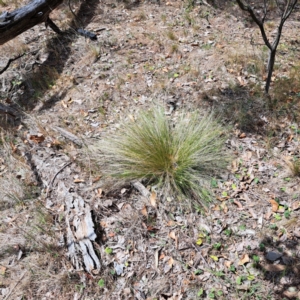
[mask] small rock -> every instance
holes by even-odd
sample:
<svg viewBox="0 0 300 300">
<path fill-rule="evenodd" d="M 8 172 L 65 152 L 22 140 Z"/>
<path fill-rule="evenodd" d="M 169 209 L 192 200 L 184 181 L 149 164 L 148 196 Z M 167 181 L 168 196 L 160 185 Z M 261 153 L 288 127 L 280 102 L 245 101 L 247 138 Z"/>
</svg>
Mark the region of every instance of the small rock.
<svg viewBox="0 0 300 300">
<path fill-rule="evenodd" d="M 282 255 L 282 254 L 276 252 L 270 251 L 269 251 L 266 256 L 266 259 L 273 262 L 280 258 Z"/>
</svg>

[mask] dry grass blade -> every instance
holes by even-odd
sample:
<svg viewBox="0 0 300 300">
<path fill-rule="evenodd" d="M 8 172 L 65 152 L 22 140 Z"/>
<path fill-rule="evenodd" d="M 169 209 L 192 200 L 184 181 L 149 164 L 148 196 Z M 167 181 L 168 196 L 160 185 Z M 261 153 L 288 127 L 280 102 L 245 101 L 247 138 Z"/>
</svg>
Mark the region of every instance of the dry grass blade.
<svg viewBox="0 0 300 300">
<path fill-rule="evenodd" d="M 228 157 L 222 149 L 224 144 L 223 128 L 217 122 L 211 113 L 200 117 L 199 112 L 189 113 L 182 113 L 174 120 L 169 119 L 162 108 L 158 107 L 146 112 L 141 113 L 136 122 L 126 124 L 113 136 L 102 141 L 90 149 L 94 158 L 102 167 L 102 172 L 118 179 L 122 179 L 127 181 L 138 180 L 144 180 L 149 183 L 158 184 L 165 196 L 170 195 L 183 195 L 188 198 L 200 200 L 204 205 L 204 185 L 207 179 L 227 165 Z"/>
</svg>

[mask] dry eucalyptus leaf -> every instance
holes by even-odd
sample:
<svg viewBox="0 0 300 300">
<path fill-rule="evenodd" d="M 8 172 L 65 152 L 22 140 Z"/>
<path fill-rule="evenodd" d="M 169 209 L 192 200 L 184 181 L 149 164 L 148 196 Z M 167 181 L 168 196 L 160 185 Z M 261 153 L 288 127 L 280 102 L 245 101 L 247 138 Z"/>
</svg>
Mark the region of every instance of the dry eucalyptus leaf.
<svg viewBox="0 0 300 300">
<path fill-rule="evenodd" d="M 286 266 L 281 264 L 274 265 L 272 264 L 265 264 L 267 265 L 263 265 L 262 268 L 267 271 L 272 272 L 280 272 L 286 269 Z"/>
<path fill-rule="evenodd" d="M 272 207 L 272 211 L 275 212 L 277 211 L 279 206 L 278 202 L 273 199 L 269 200 L 270 204 L 271 202 Z"/>
<path fill-rule="evenodd" d="M 249 262 L 250 260 L 248 254 L 243 254 L 239 262 L 238 261 L 238 265 L 243 265 Z"/>
<path fill-rule="evenodd" d="M 142 215 L 145 215 L 143 216 L 148 217 L 147 207 L 144 205 L 144 206 L 141 210 Z"/>
<path fill-rule="evenodd" d="M 157 207 L 157 203 L 156 202 L 157 196 L 156 192 L 152 191 L 154 192 L 151 192 L 150 199 L 150 204 L 153 205 L 151 206 L 155 208 Z"/>
<path fill-rule="evenodd" d="M 75 178 L 73 182 L 76 183 L 80 183 L 85 182 L 84 179 L 81 179 L 77 178 L 76 180 Z"/>
<path fill-rule="evenodd" d="M 45 136 L 44 138 L 43 134 L 38 134 L 36 135 L 30 135 L 29 139 L 34 142 L 38 144 L 39 143 L 43 142 L 45 140 Z"/>
</svg>

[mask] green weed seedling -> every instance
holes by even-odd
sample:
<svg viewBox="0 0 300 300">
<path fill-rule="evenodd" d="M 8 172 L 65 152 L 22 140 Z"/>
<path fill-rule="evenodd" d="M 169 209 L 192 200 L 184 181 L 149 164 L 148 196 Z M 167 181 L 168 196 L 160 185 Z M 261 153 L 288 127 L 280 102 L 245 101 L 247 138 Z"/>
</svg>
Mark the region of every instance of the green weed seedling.
<svg viewBox="0 0 300 300">
<path fill-rule="evenodd" d="M 200 297 L 204 295 L 204 291 L 202 287 L 197 293 L 197 296 Z"/>
<path fill-rule="evenodd" d="M 112 248 L 106 247 L 105 249 L 105 253 L 109 255 L 112 254 L 113 250 Z"/>
<path fill-rule="evenodd" d="M 224 232 L 225 235 L 229 237 L 232 235 L 232 230 L 230 229 L 225 229 Z"/>
<path fill-rule="evenodd" d="M 213 246 L 214 249 L 219 251 L 221 249 L 222 245 L 221 243 L 215 243 Z"/>
<path fill-rule="evenodd" d="M 229 269 L 230 271 L 234 273 L 235 271 L 236 273 L 236 267 L 233 265 L 231 265 Z"/>
<path fill-rule="evenodd" d="M 105 283 L 104 279 L 101 279 L 97 282 L 99 283 L 97 283 L 100 288 L 104 288 L 105 287 Z"/>
<path fill-rule="evenodd" d="M 260 243 L 259 246 L 260 251 L 265 251 L 266 249 L 266 247 L 264 243 Z"/>
</svg>

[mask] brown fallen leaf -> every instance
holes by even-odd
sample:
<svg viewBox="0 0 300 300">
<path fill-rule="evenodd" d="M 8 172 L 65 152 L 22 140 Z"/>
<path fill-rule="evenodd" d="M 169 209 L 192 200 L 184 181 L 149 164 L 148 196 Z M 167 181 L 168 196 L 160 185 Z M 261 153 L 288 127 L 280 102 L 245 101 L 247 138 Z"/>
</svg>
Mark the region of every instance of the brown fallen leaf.
<svg viewBox="0 0 300 300">
<path fill-rule="evenodd" d="M 92 178 L 92 183 L 98 182 L 101 178 L 101 176 L 99 176 L 97 177 L 93 179 Z"/>
<path fill-rule="evenodd" d="M 268 201 L 271 203 L 272 207 L 272 211 L 275 212 L 278 210 L 279 206 L 278 202 L 276 200 L 272 199 Z"/>
<path fill-rule="evenodd" d="M 238 206 L 238 208 L 243 209 L 243 207 L 241 203 L 239 201 L 235 200 L 232 202 Z"/>
<path fill-rule="evenodd" d="M 215 211 L 220 211 L 220 206 L 219 205 L 216 205 L 211 209 Z"/>
<path fill-rule="evenodd" d="M 225 45 L 221 44 L 218 44 L 217 42 L 216 47 L 216 48 L 221 49 L 225 48 Z"/>
<path fill-rule="evenodd" d="M 156 208 L 157 206 L 156 200 L 157 194 L 153 191 L 150 196 L 150 203 L 152 206 L 152 207 Z"/>
<path fill-rule="evenodd" d="M 265 270 L 271 272 L 280 272 L 286 269 L 286 266 L 281 264 L 275 264 L 277 265 L 269 264 L 264 264 L 266 265 L 258 264 Z"/>
<path fill-rule="evenodd" d="M 226 202 L 222 202 L 220 206 L 224 212 L 226 215 L 228 211 L 228 207 L 226 206 Z"/>
<path fill-rule="evenodd" d="M 166 226 L 171 227 L 176 225 L 176 223 L 172 220 L 168 221 L 168 222 Z"/>
<path fill-rule="evenodd" d="M 102 193 L 103 191 L 100 187 L 98 190 L 97 188 L 97 192 L 96 196 L 100 198 L 102 197 Z"/>
<path fill-rule="evenodd" d="M 239 262 L 238 261 L 238 265 L 244 265 L 244 264 L 249 262 L 250 260 L 248 254 L 243 254 Z"/>
<path fill-rule="evenodd" d="M 108 226 L 106 222 L 104 221 L 100 221 L 100 223 L 101 227 L 106 228 Z"/>
<path fill-rule="evenodd" d="M 18 148 L 18 147 L 11 142 L 11 144 L 10 142 L 11 148 L 13 153 L 17 153 L 16 152 Z"/>
<path fill-rule="evenodd" d="M 240 76 L 237 77 L 237 78 L 241 86 L 245 86 L 246 84 L 245 80 Z"/>
<path fill-rule="evenodd" d="M 288 143 L 292 141 L 294 137 L 293 135 L 289 135 L 287 139 L 287 143 Z"/>
<path fill-rule="evenodd" d="M 173 266 L 174 261 L 172 257 L 168 260 L 167 264 L 168 262 L 169 266 Z"/>
<path fill-rule="evenodd" d="M 289 287 L 288 289 L 284 291 L 282 295 L 287 298 L 289 299 L 293 299 L 297 298 L 298 295 L 300 295 L 300 291 L 299 293 L 297 289 L 293 287 Z"/>
<path fill-rule="evenodd" d="M 144 206 L 141 210 L 142 215 L 146 217 L 148 217 L 147 207 L 144 205 Z"/>
<path fill-rule="evenodd" d="M 296 210 L 300 208 L 300 201 L 295 201 L 297 202 L 293 202 L 291 208 L 292 206 L 292 210 Z"/>
<path fill-rule="evenodd" d="M 228 196 L 224 196 L 226 197 L 216 197 L 216 199 L 222 202 L 227 200 L 231 198 Z"/>
<path fill-rule="evenodd" d="M 189 285 L 190 284 L 190 280 L 186 279 L 185 279 L 182 281 L 184 285 Z"/>
<path fill-rule="evenodd" d="M 150 225 L 148 226 L 147 227 L 147 231 L 151 232 L 149 233 L 154 233 L 158 231 L 159 229 Z"/>
<path fill-rule="evenodd" d="M 225 268 L 226 266 L 229 270 L 232 264 L 232 262 L 230 261 L 226 261 L 224 262 Z"/>
<path fill-rule="evenodd" d="M 177 239 L 176 235 L 174 231 L 172 231 L 169 233 L 169 237 L 173 239 L 175 241 L 175 245 L 177 249 L 178 243 L 178 237 Z"/>
<path fill-rule="evenodd" d="M 45 140 L 45 136 L 44 138 L 43 134 L 38 134 L 36 135 L 30 135 L 29 139 L 34 142 L 38 144 L 39 143 L 43 142 Z"/>
<path fill-rule="evenodd" d="M 80 183 L 85 182 L 84 179 L 76 178 L 76 180 L 75 178 L 73 182 L 76 183 Z"/>
<path fill-rule="evenodd" d="M 4 276 L 7 268 L 3 266 L 0 266 L 0 275 Z"/>
<path fill-rule="evenodd" d="M 240 136 L 238 137 L 242 139 L 246 137 L 246 133 L 242 133 L 239 135 Z"/>
<path fill-rule="evenodd" d="M 164 268 L 164 273 L 166 273 L 170 271 L 172 267 L 174 262 L 173 258 L 169 258 L 169 259 L 165 265 Z"/>
<path fill-rule="evenodd" d="M 159 260 L 161 260 L 165 258 L 165 256 L 164 252 L 162 252 L 159 257 Z"/>
<path fill-rule="evenodd" d="M 61 104 L 64 108 L 68 108 L 68 104 L 64 102 L 66 101 L 62 100 L 61 103 Z"/>
</svg>

